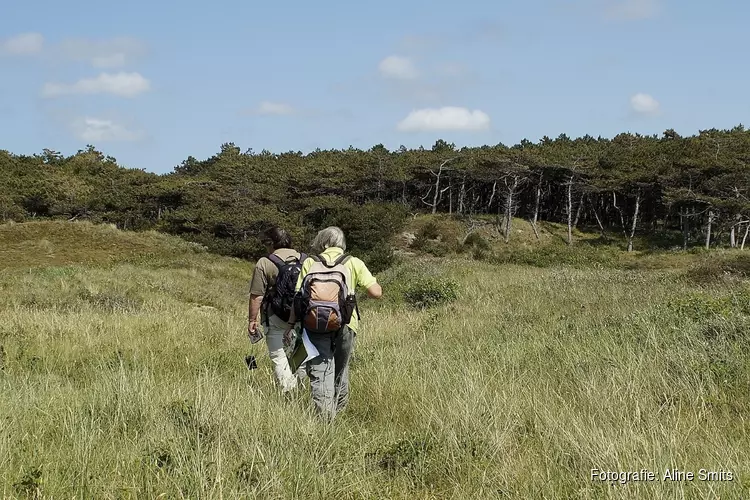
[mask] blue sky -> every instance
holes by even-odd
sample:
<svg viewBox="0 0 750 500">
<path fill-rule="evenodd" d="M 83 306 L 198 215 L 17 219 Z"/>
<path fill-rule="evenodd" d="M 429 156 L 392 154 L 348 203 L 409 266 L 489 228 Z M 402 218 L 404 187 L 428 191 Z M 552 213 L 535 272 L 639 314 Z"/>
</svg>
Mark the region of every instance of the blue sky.
<svg viewBox="0 0 750 500">
<path fill-rule="evenodd" d="M 750 3 L 733 0 L 531 0 L 511 2 L 423 0 L 367 2 L 280 2 L 208 1 L 107 3 L 90 0 L 28 0 L 2 12 L 0 34 L 0 148 L 29 155 L 48 147 L 69 155 L 91 143 L 126 166 L 166 173 L 190 155 L 202 160 L 218 152 L 223 142 L 233 142 L 243 149 L 281 151 L 355 147 L 366 149 L 381 142 L 389 148 L 431 146 L 438 137 L 462 146 L 535 141 L 544 136 L 612 135 L 627 131 L 649 134 L 672 128 L 685 135 L 709 128 L 731 128 L 750 116 L 745 26 L 750 17 Z"/>
</svg>

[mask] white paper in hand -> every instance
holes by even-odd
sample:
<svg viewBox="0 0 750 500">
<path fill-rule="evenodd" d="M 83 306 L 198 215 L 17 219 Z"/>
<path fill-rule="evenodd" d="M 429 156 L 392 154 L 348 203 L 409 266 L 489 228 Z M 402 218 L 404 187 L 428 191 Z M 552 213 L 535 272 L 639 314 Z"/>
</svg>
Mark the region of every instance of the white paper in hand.
<svg viewBox="0 0 750 500">
<path fill-rule="evenodd" d="M 318 356 L 319 356 L 319 352 L 312 343 L 309 338 L 306 330 L 303 329 L 302 339 L 307 355 L 307 356 L 303 362 L 304 363 Z"/>
</svg>

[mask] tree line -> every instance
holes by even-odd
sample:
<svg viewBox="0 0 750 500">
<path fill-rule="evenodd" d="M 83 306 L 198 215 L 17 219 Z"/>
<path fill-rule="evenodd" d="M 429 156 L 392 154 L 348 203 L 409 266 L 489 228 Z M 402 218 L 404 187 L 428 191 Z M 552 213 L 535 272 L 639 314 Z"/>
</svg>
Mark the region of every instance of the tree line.
<svg viewBox="0 0 750 500">
<path fill-rule="evenodd" d="M 611 138 L 585 136 L 574 139 L 562 134 L 555 139 L 544 137 L 535 143 L 525 139 L 518 144 L 459 148 L 440 139 L 430 148 L 389 150 L 380 144 L 367 150 L 355 149 L 280 153 L 243 151 L 233 143 L 224 143 L 217 154 L 203 161 L 190 156 L 169 173 L 160 175 L 118 165 L 117 161 L 90 146 L 68 157 L 50 149 L 30 156 L 0 151 L 0 219 L 21 221 L 39 218 L 85 219 L 112 223 L 123 229 L 164 231 L 204 244 L 215 252 L 254 259 L 262 252 L 256 236 L 272 223 L 286 226 L 301 243 L 323 225 L 338 224 L 348 233 L 352 247 L 384 265 L 389 258 L 388 239 L 401 228 L 410 213 L 444 213 L 467 217 L 492 214 L 507 242 L 511 238 L 514 218 L 524 217 L 538 234 L 540 221 L 561 222 L 568 226 L 568 243 L 573 244 L 573 228 L 623 235 L 628 250 L 633 250 L 636 234 L 669 242 L 670 246 L 745 247 L 750 227 L 750 132 L 741 125 L 728 130 L 710 129 L 684 138 L 671 129 L 658 136 L 623 133 Z"/>
</svg>

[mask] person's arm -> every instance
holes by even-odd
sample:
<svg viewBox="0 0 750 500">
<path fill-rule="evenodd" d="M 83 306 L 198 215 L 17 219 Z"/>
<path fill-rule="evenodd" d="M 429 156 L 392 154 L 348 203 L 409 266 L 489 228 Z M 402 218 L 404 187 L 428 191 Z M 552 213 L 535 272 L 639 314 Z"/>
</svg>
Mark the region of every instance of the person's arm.
<svg viewBox="0 0 750 500">
<path fill-rule="evenodd" d="M 366 289 L 367 295 L 371 298 L 378 299 L 382 298 L 382 289 L 381 285 L 376 282 Z"/>
<path fill-rule="evenodd" d="M 263 295 L 258 295 L 251 293 L 249 303 L 248 328 L 248 334 L 251 335 L 257 328 L 259 315 L 261 306 L 263 299 Z"/>
<path fill-rule="evenodd" d="M 367 295 L 371 298 L 378 299 L 382 298 L 382 287 L 366 266 L 360 259 L 356 259 L 354 263 L 357 279 L 357 284 L 366 290 Z"/>
<path fill-rule="evenodd" d="M 250 297 L 248 307 L 248 335 L 251 335 L 257 327 L 258 323 L 258 316 L 267 285 L 267 279 L 259 260 L 255 267 L 255 268 L 251 282 L 250 291 Z"/>
<path fill-rule="evenodd" d="M 282 339 L 284 344 L 288 346 L 292 340 L 291 336 L 291 332 L 296 322 L 296 316 L 294 308 L 292 308 L 289 319 L 287 323 L 287 328 L 283 335 Z"/>
</svg>

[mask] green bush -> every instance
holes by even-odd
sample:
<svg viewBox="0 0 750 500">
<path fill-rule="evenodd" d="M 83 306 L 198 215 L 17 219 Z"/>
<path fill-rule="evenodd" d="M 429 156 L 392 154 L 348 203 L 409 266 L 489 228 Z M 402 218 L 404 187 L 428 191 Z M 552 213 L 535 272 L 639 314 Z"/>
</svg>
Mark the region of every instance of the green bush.
<svg viewBox="0 0 750 500">
<path fill-rule="evenodd" d="M 431 221 L 422 226 L 417 236 L 421 236 L 423 238 L 428 240 L 432 240 L 437 239 L 441 237 L 441 233 L 440 228 L 435 221 Z"/>
<path fill-rule="evenodd" d="M 425 277 L 411 283 L 405 291 L 404 296 L 406 302 L 414 307 L 425 308 L 452 302 L 458 298 L 458 286 L 457 282 L 448 279 L 433 277 Z"/>
<path fill-rule="evenodd" d="M 376 276 L 383 289 L 383 300 L 377 303 L 387 303 L 393 305 L 403 304 L 405 302 L 404 295 L 409 283 L 426 275 L 418 263 L 409 263 L 408 265 L 402 264 L 397 265 L 386 270 Z"/>
<path fill-rule="evenodd" d="M 480 248 L 474 248 L 472 255 L 472 259 L 480 261 L 486 261 L 491 260 L 494 258 L 491 251 Z"/>
<path fill-rule="evenodd" d="M 444 257 L 450 253 L 452 249 L 450 247 L 447 243 L 443 241 L 427 239 L 424 235 L 419 235 L 414 241 L 410 248 L 438 257 Z"/>
<path fill-rule="evenodd" d="M 457 299 L 458 284 L 454 281 L 439 275 L 437 270 L 424 262 L 416 261 L 406 263 L 400 263 L 378 275 L 378 280 L 383 288 L 383 300 L 372 305 L 376 307 L 389 307 L 407 304 L 416 307 L 427 307 Z"/>
<path fill-rule="evenodd" d="M 376 248 L 366 253 L 360 255 L 361 260 L 365 263 L 368 268 L 373 274 L 380 273 L 393 266 L 398 264 L 399 260 L 394 252 L 393 248 L 389 246 L 384 246 L 382 247 Z"/>
<path fill-rule="evenodd" d="M 693 293 L 673 300 L 669 306 L 681 316 L 686 317 L 696 320 L 700 320 L 705 318 L 724 317 L 729 317 L 732 313 L 731 302 L 722 297 L 714 297 L 701 293 Z"/>
<path fill-rule="evenodd" d="M 425 248 L 431 240 L 420 234 L 418 234 L 409 247 L 414 250 L 424 251 Z"/>
<path fill-rule="evenodd" d="M 613 247 L 598 247 L 582 244 L 571 246 L 547 246 L 540 249 L 499 253 L 492 256 L 489 260 L 498 264 L 509 264 L 528 265 L 543 268 L 562 265 L 569 265 L 574 267 L 583 268 L 592 266 L 609 267 L 617 267 L 619 263 L 619 251 Z"/>
<path fill-rule="evenodd" d="M 420 472 L 427 466 L 435 447 L 430 438 L 419 436 L 401 439 L 397 442 L 384 447 L 376 452 L 372 452 L 368 454 L 368 458 L 377 460 L 377 464 L 379 468 L 391 474 L 403 473 L 412 474 Z"/>
<path fill-rule="evenodd" d="M 711 295 L 701 292 L 693 292 L 677 298 L 670 301 L 669 306 L 680 315 L 698 321 L 721 318 L 728 319 L 734 318 L 738 315 L 750 315 L 750 289 L 740 289 L 731 295 L 719 296 Z"/>
<path fill-rule="evenodd" d="M 750 255 L 739 254 L 731 255 L 719 255 L 712 255 L 694 266 L 686 272 L 686 277 L 690 280 L 697 283 L 709 283 L 723 280 L 727 278 L 736 278 L 743 279 L 750 278 Z"/>
<path fill-rule="evenodd" d="M 468 235 L 464 241 L 463 245 L 466 247 L 487 251 L 491 249 L 490 243 L 480 234 L 476 232 L 473 232 Z"/>
<path fill-rule="evenodd" d="M 461 242 L 463 230 L 461 224 L 454 220 L 441 218 L 437 218 L 426 222 L 416 231 L 416 238 L 410 248 L 439 257 L 443 257 L 453 253 L 459 253 L 464 250 Z"/>
</svg>

